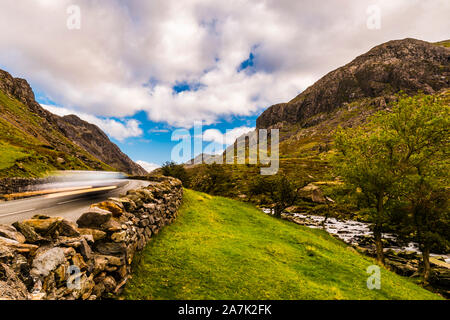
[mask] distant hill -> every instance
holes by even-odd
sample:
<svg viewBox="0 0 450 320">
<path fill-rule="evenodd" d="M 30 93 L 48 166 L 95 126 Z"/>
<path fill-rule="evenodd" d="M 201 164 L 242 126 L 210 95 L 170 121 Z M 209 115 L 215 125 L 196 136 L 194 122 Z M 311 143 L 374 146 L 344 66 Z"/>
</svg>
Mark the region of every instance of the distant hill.
<svg viewBox="0 0 450 320">
<path fill-rule="evenodd" d="M 104 132 L 94 125 L 84 121 L 73 115 L 62 117 L 55 115 L 44 109 L 35 101 L 34 93 L 26 80 L 13 77 L 7 72 L 0 69 L 0 177 L 34 177 L 41 176 L 51 170 L 109 170 L 120 171 L 135 175 L 146 174 L 145 170 L 133 161 L 119 149 L 117 145 L 111 142 Z"/>
<path fill-rule="evenodd" d="M 183 164 L 188 167 L 191 166 L 201 163 L 205 163 L 209 164 L 219 160 L 221 156 L 219 153 L 219 155 L 215 155 L 202 153 L 194 158 Z"/>
</svg>

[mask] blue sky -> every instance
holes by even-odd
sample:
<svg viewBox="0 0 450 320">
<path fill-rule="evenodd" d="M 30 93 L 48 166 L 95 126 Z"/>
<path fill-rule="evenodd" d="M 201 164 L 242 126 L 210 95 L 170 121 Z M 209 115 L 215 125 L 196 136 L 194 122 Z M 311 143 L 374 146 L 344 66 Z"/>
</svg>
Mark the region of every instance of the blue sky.
<svg viewBox="0 0 450 320">
<path fill-rule="evenodd" d="M 450 2 L 446 0 L 423 1 L 409 0 L 355 0 L 351 1 L 283 0 L 253 0 L 228 2 L 212 0 L 127 0 L 94 1 L 90 0 L 43 0 L 29 1 L 1 0 L 0 5 L 0 67 L 14 76 L 27 79 L 35 91 L 38 102 L 50 111 L 60 115 L 72 114 L 97 125 L 134 160 L 144 164 L 160 164 L 169 160 L 173 146 L 178 143 L 170 140 L 173 131 L 178 128 L 191 129 L 197 120 L 204 123 L 204 137 L 207 142 L 221 143 L 226 129 L 236 136 L 254 128 L 256 117 L 272 104 L 289 101 L 327 73 L 345 64 L 379 44 L 390 40 L 410 37 L 433 42 L 448 39 Z M 378 28 L 371 27 L 376 19 Z M 69 10 L 74 4 L 79 10 Z M 227 145 L 234 140 L 228 137 Z"/>
<path fill-rule="evenodd" d="M 162 165 L 164 162 L 173 160 L 171 157 L 173 147 L 180 143 L 180 140 L 172 139 L 173 132 L 178 129 L 186 129 L 177 127 L 171 126 L 164 122 L 156 122 L 149 120 L 147 114 L 142 111 L 126 119 L 137 120 L 142 133 L 138 136 L 119 140 L 109 134 L 110 139 L 119 146 L 122 151 L 135 161 L 146 162 L 152 165 Z M 244 131 L 249 131 L 255 127 L 258 114 L 251 116 L 243 117 L 229 116 L 214 123 L 209 125 L 202 125 L 203 132 L 208 132 L 212 130 L 217 130 L 223 134 L 234 128 L 243 128 Z M 36 100 L 47 109 L 61 115 L 70 114 L 73 112 L 63 110 L 61 113 L 55 111 L 52 107 L 61 108 L 55 103 L 47 98 L 44 92 L 35 90 Z M 229 144 L 222 144 L 207 138 L 203 142 L 203 151 L 208 150 L 207 147 L 217 150 L 225 149 Z M 184 86 L 180 89 L 177 84 L 176 91 L 180 92 L 184 91 L 195 90 Z M 122 123 L 124 118 L 109 117 L 108 120 L 113 120 Z M 192 139 L 192 157 L 198 156 L 199 152 L 195 153 L 193 146 L 193 138 Z M 189 128 L 190 135 L 194 138 L 194 128 Z M 233 135 L 234 139 L 241 134 L 243 131 Z M 94 122 L 89 117 L 86 121 Z M 95 117 L 101 120 L 102 117 Z M 83 114 L 80 115 L 83 119 Z"/>
</svg>

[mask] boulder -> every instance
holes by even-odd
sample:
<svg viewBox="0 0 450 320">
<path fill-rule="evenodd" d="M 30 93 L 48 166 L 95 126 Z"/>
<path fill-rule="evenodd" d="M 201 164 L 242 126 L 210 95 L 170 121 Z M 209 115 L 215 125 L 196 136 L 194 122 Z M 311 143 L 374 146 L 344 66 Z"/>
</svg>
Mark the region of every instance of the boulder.
<svg viewBox="0 0 450 320">
<path fill-rule="evenodd" d="M 122 230 L 122 224 L 118 221 L 114 219 L 110 219 L 105 223 L 101 225 L 101 229 L 105 231 L 113 232 L 117 232 Z"/>
<path fill-rule="evenodd" d="M 15 254 L 20 253 L 29 254 L 33 255 L 36 251 L 38 248 L 38 246 L 30 244 L 21 243 L 15 240 L 10 239 L 6 238 L 0 237 L 0 249 L 13 252 Z M 8 250 L 7 250 L 3 248 L 8 248 Z"/>
<path fill-rule="evenodd" d="M 52 232 L 56 227 L 62 219 L 62 218 L 58 217 L 50 218 L 52 217 L 42 216 L 35 216 L 31 219 L 30 219 L 22 221 L 23 224 L 27 225 L 35 230 L 39 234 L 44 236 Z"/>
<path fill-rule="evenodd" d="M 105 210 L 98 208 L 93 208 L 88 212 L 83 214 L 77 221 L 77 223 L 78 227 L 83 228 L 101 229 L 101 226 L 110 220 L 112 216 L 112 213 L 106 210 Z"/>
<path fill-rule="evenodd" d="M 64 250 L 58 247 L 55 247 L 48 250 L 42 252 L 37 255 L 33 260 L 32 265 L 32 269 L 30 274 L 35 277 L 44 277 L 48 276 L 50 272 L 54 270 L 61 264 L 65 261 L 65 257 Z"/>
<path fill-rule="evenodd" d="M 57 230 L 60 236 L 76 237 L 80 236 L 80 232 L 77 230 L 77 226 L 74 223 L 67 220 L 63 219 L 57 224 Z"/>
<path fill-rule="evenodd" d="M 103 282 L 105 289 L 106 292 L 113 292 L 115 289 L 117 285 L 117 283 L 113 277 L 109 276 L 107 276 L 103 281 Z"/>
<path fill-rule="evenodd" d="M 118 203 L 111 201 L 105 201 L 95 204 L 94 203 L 91 207 L 91 209 L 97 208 L 111 212 L 113 217 L 119 217 L 123 214 L 124 210 L 124 209 L 123 205 L 119 202 Z"/>
<path fill-rule="evenodd" d="M 12 225 L 25 236 L 26 242 L 31 243 L 35 243 L 44 241 L 48 240 L 40 236 L 31 226 L 22 222 L 16 222 Z"/>
<path fill-rule="evenodd" d="M 103 239 L 106 237 L 106 232 L 99 230 L 95 229 L 83 228 L 78 228 L 78 232 L 79 231 L 81 235 L 91 235 L 95 242 Z"/>
<path fill-rule="evenodd" d="M 79 248 L 80 252 L 84 258 L 88 260 L 92 259 L 93 255 L 91 247 L 90 247 L 87 242 L 83 237 L 80 242 L 81 244 L 81 246 Z"/>
<path fill-rule="evenodd" d="M 117 232 L 112 234 L 111 236 L 111 240 L 113 240 L 115 242 L 124 242 L 126 240 L 127 232 L 125 231 L 120 231 L 122 232 Z"/>
<path fill-rule="evenodd" d="M 95 248 L 97 252 L 98 252 L 104 255 L 111 255 L 122 254 L 126 252 L 126 246 L 125 246 L 121 243 L 111 242 L 107 242 L 105 243 L 101 243 L 97 244 Z"/>
<path fill-rule="evenodd" d="M 81 270 L 85 270 L 87 269 L 87 265 L 85 261 L 84 260 L 82 255 L 78 253 L 76 253 L 72 258 L 72 264 L 76 266 Z"/>
<path fill-rule="evenodd" d="M 26 240 L 25 236 L 23 235 L 19 232 L 13 226 L 5 225 L 0 225 L 0 236 L 2 237 L 11 239 L 16 241 L 20 243 L 24 243 Z"/>
</svg>

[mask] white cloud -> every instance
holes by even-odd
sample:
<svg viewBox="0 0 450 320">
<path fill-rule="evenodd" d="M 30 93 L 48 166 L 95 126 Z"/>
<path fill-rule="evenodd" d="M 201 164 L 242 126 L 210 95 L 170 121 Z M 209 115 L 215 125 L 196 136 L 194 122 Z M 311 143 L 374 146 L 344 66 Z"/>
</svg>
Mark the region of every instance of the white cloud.
<svg viewBox="0 0 450 320">
<path fill-rule="evenodd" d="M 123 123 L 116 120 L 107 118 L 101 118 L 88 114 L 71 110 L 64 108 L 42 104 L 41 106 L 51 112 L 57 115 L 62 116 L 72 114 L 76 115 L 83 120 L 96 125 L 105 132 L 111 137 L 116 139 L 122 142 L 126 139 L 132 137 L 140 137 L 143 133 L 142 129 L 139 127 L 140 123 L 136 120 L 132 119 L 123 120 Z"/>
<path fill-rule="evenodd" d="M 128 117 L 141 110 L 145 110 L 151 120 L 165 122 L 173 126 L 192 126 L 194 120 L 204 120 L 208 125 L 221 117 L 235 115 L 247 116 L 258 112 L 272 104 L 289 100 L 327 72 L 348 62 L 356 56 L 385 41 L 408 37 L 436 41 L 448 38 L 450 2 L 446 0 L 425 1 L 413 0 L 378 0 L 330 1 L 254 0 L 250 1 L 176 0 L 145 1 L 139 0 L 117 0 L 105 1 L 77 0 L 81 10 L 81 30 L 66 29 L 67 8 L 73 1 L 69 0 L 51 1 L 47 0 L 33 1 L 1 0 L 0 5 L 0 59 L 2 66 L 15 75 L 25 78 L 57 104 L 81 113 L 106 117 Z M 380 30 L 368 30 L 366 8 L 375 3 L 380 6 L 382 22 Z M 182 82 L 202 84 L 197 90 L 173 94 L 172 86 Z M 236 72 L 241 63 L 249 57 L 251 51 L 255 57 L 252 72 Z"/>
<path fill-rule="evenodd" d="M 245 125 L 241 127 L 237 127 L 233 129 L 227 131 L 223 133 L 216 129 L 208 129 L 203 132 L 203 141 L 215 142 L 219 144 L 228 146 L 234 143 L 238 137 L 255 130 L 255 128 L 246 127 Z"/>
<path fill-rule="evenodd" d="M 152 171 L 160 167 L 160 165 L 154 163 L 150 163 L 142 160 L 139 160 L 135 162 L 140 165 L 142 167 L 148 172 L 150 173 Z"/>
</svg>

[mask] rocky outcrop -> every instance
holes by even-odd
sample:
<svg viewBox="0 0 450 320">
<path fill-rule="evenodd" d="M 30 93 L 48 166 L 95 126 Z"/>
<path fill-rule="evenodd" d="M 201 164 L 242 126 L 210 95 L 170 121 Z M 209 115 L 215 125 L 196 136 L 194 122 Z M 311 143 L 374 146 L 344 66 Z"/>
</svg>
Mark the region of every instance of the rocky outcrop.
<svg viewBox="0 0 450 320">
<path fill-rule="evenodd" d="M 60 131 L 63 132 L 66 137 L 98 159 L 122 172 L 123 172 L 135 175 L 145 175 L 147 172 L 140 166 L 134 162 L 125 154 L 124 154 L 116 144 L 112 143 L 105 133 L 95 125 L 94 125 L 82 120 L 74 114 L 62 117 L 56 117 L 56 123 Z"/>
<path fill-rule="evenodd" d="M 64 153 L 76 158 L 83 163 L 90 169 L 100 170 L 104 169 L 104 164 L 118 170 L 129 174 L 140 175 L 146 174 L 146 171 L 121 151 L 117 145 L 110 141 L 106 134 L 96 126 L 80 119 L 74 115 L 62 117 L 53 114 L 43 108 L 36 101 L 32 89 L 26 80 L 12 77 L 8 72 L 0 70 L 0 91 L 12 99 L 19 101 L 29 109 L 22 110 L 20 115 L 5 108 L 0 104 L 0 119 L 5 121 L 28 136 L 41 142 L 42 147 Z M 63 157 L 58 160 L 64 162 Z M 20 137 L 21 142 L 25 137 Z"/>
<path fill-rule="evenodd" d="M 450 88 L 450 48 L 414 39 L 405 39 L 386 42 L 372 49 L 368 52 L 358 57 L 348 64 L 329 73 L 288 103 L 277 104 L 265 110 L 257 120 L 257 128 L 268 128 L 280 123 L 297 123 L 303 126 L 310 126 L 308 122 L 311 117 L 323 113 L 328 113 L 343 105 L 362 98 L 372 98 L 379 97 L 383 100 L 379 103 L 386 105 L 383 101 L 401 90 L 408 94 L 414 94 L 420 91 L 431 94 L 444 88 Z"/>
<path fill-rule="evenodd" d="M 153 235 L 157 234 L 164 226 L 171 223 L 176 218 L 178 208 L 181 202 L 183 190 L 180 180 L 162 177 L 157 181 L 153 181 L 148 187 L 136 190 L 130 190 L 124 198 L 111 198 L 107 201 L 91 206 L 91 209 L 80 217 L 76 224 L 59 217 L 51 217 L 39 215 L 27 220 L 17 222 L 10 226 L 0 225 L 0 299 L 52 299 L 71 300 L 76 299 L 91 300 L 109 297 L 120 292 L 130 276 L 133 258 L 137 252 L 143 249 Z"/>
</svg>

